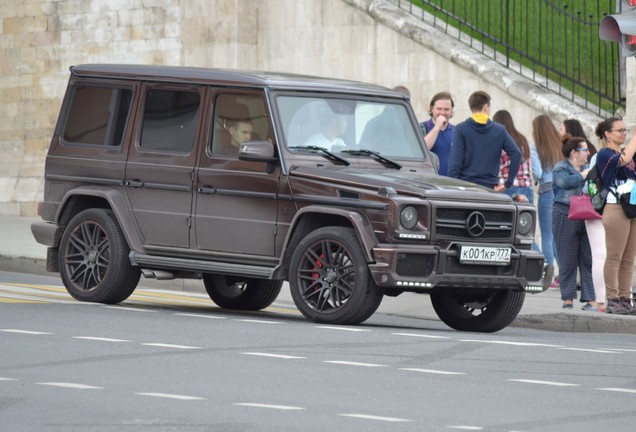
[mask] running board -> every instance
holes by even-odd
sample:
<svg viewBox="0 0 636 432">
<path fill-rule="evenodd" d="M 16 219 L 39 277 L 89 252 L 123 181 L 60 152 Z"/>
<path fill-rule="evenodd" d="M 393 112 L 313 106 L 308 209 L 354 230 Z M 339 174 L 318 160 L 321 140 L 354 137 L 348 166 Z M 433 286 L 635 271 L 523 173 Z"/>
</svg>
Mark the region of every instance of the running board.
<svg viewBox="0 0 636 432">
<path fill-rule="evenodd" d="M 276 269 L 272 267 L 254 266 L 219 262 L 196 260 L 149 255 L 131 251 L 129 255 L 130 262 L 134 266 L 138 266 L 144 268 L 155 268 L 170 271 L 168 270 L 191 271 L 207 273 L 215 273 L 229 275 L 250 276 L 267 279 L 272 279 Z"/>
</svg>

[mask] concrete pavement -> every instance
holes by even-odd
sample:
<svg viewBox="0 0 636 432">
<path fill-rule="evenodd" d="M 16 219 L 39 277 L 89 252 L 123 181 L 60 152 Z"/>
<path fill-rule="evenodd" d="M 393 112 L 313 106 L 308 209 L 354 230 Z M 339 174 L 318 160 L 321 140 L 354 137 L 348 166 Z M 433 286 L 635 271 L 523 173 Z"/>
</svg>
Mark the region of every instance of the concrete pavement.
<svg viewBox="0 0 636 432">
<path fill-rule="evenodd" d="M 561 307 L 560 294 L 558 290 L 549 290 L 543 293 L 527 295 L 523 308 L 512 326 L 567 332 L 592 332 L 636 334 L 636 316 L 621 316 L 604 313 L 586 312 L 580 310 L 581 303 L 575 302 L 575 310 L 564 311 Z M 45 271 L 46 247 L 35 242 L 31 233 L 30 224 L 41 219 L 33 217 L 0 216 L 0 271 L 20 272 L 34 274 L 56 276 Z M 438 319 L 431 305 L 429 296 L 410 293 L 406 293 L 396 297 L 385 297 L 377 313 L 424 319 Z M 168 290 L 205 292 L 201 281 L 183 280 L 157 281 L 153 279 L 146 279 L 142 277 L 140 284 L 145 287 Z M 286 284 L 277 301 L 293 304 Z"/>
</svg>

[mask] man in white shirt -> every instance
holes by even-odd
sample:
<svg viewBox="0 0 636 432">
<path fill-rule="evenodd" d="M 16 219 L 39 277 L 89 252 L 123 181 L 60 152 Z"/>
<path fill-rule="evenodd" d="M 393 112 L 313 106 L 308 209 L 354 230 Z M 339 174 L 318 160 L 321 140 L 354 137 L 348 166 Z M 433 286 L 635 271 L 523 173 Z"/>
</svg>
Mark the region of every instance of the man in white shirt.
<svg viewBox="0 0 636 432">
<path fill-rule="evenodd" d="M 305 141 L 305 146 L 315 146 L 324 148 L 328 150 L 333 150 L 339 147 L 346 147 L 345 143 L 341 137 L 345 133 L 347 126 L 347 121 L 345 115 L 338 114 L 332 112 L 325 114 L 325 119 L 323 119 L 321 132 L 312 135 Z"/>
</svg>

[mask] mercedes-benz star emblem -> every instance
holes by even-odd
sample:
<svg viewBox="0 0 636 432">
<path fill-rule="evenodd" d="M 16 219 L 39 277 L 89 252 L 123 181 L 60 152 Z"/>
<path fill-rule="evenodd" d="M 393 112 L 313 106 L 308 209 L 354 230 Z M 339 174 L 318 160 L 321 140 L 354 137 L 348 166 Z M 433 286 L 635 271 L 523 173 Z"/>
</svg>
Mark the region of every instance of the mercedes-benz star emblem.
<svg viewBox="0 0 636 432">
<path fill-rule="evenodd" d="M 478 237 L 482 235 L 485 229 L 486 223 L 485 217 L 480 211 L 475 211 L 470 213 L 466 220 L 466 229 L 468 233 L 471 237 Z"/>
</svg>

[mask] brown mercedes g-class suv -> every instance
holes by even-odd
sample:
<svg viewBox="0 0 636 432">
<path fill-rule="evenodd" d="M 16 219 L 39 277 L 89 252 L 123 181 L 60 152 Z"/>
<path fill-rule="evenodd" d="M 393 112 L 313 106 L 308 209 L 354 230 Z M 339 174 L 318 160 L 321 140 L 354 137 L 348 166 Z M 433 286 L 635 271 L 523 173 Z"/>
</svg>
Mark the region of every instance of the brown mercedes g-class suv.
<svg viewBox="0 0 636 432">
<path fill-rule="evenodd" d="M 438 317 L 453 329 L 494 333 L 510 324 L 521 310 L 526 292 L 543 292 L 544 256 L 532 250 L 536 220 L 535 208 L 473 184 L 437 175 L 408 99 L 393 90 L 362 83 L 289 74 L 181 67 L 95 64 L 71 67 L 69 83 L 46 160 L 44 199 L 38 210 L 43 221 L 31 226 L 36 241 L 48 246 L 47 270 L 59 273 L 69 293 L 78 300 L 113 304 L 128 299 L 141 277 L 164 279 L 200 278 L 211 299 L 221 308 L 260 310 L 272 304 L 286 280 L 297 308 L 311 321 L 338 324 L 357 324 L 374 314 L 384 295 L 395 296 L 407 291 L 429 294 Z"/>
</svg>

